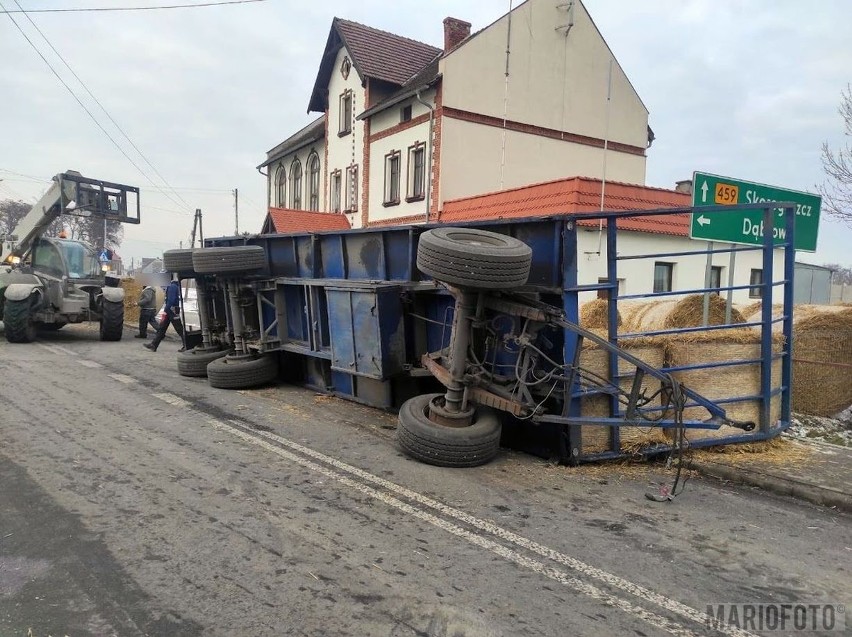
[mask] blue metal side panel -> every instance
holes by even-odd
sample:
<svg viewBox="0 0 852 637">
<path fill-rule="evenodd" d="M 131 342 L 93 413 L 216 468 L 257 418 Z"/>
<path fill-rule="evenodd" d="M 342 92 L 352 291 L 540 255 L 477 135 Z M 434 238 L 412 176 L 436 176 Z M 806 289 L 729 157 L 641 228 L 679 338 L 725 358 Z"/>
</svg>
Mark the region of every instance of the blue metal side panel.
<svg viewBox="0 0 852 637">
<path fill-rule="evenodd" d="M 344 241 L 341 235 L 333 234 L 335 235 L 323 235 L 319 237 L 319 247 L 321 255 L 321 260 L 324 277 L 335 279 L 342 279 L 346 278 L 345 262 L 344 255 Z"/>
<path fill-rule="evenodd" d="M 355 371 L 360 374 L 379 378 L 383 377 L 381 343 L 379 331 L 378 306 L 376 294 L 368 292 L 352 291 L 351 296 L 353 339 L 355 345 Z"/>
<path fill-rule="evenodd" d="M 355 377 L 347 373 L 338 371 L 332 370 L 331 375 L 333 390 L 336 393 L 354 398 L 355 394 L 354 381 Z"/>
<path fill-rule="evenodd" d="M 385 267 L 382 235 L 379 231 L 371 233 L 344 234 L 348 279 L 379 280 L 385 280 Z"/>
<path fill-rule="evenodd" d="M 554 239 L 559 231 L 561 224 L 552 220 L 508 226 L 506 233 L 514 236 L 528 245 L 532 250 L 532 261 L 528 285 L 555 288 L 561 284 L 561 278 L 558 268 L 554 268 L 554 264 L 560 263 L 561 259 L 558 236 Z"/>
<path fill-rule="evenodd" d="M 448 295 L 436 295 L 430 296 L 425 317 L 431 321 L 427 323 L 427 352 L 439 351 L 449 346 L 454 309 L 454 298 Z"/>
<path fill-rule="evenodd" d="M 349 373 L 354 373 L 356 369 L 356 348 L 353 324 L 353 312 L 352 301 L 349 291 L 343 290 L 326 290 L 329 318 L 329 331 L 331 338 L 332 362 L 332 369 Z"/>
<path fill-rule="evenodd" d="M 266 238 L 266 248 L 271 266 L 271 275 L 274 277 L 296 277 L 298 272 L 294 238 L 290 236 L 275 236 Z"/>
<path fill-rule="evenodd" d="M 412 279 L 410 252 L 412 237 L 412 233 L 410 229 L 389 231 L 385 233 L 385 254 L 387 265 L 387 279 L 397 281 L 408 281 Z"/>
<path fill-rule="evenodd" d="M 299 341 L 309 344 L 309 333 L 305 311 L 306 303 L 304 286 L 298 285 L 285 285 L 280 287 L 282 293 L 284 297 L 286 310 L 285 314 L 286 322 L 286 339 L 290 341 Z"/>
</svg>

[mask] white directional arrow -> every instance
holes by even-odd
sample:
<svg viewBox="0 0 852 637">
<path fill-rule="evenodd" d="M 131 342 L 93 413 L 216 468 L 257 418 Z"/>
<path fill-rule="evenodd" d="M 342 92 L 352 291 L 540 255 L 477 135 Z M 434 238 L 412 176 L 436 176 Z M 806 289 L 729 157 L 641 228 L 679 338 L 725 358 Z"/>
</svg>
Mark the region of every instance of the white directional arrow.
<svg viewBox="0 0 852 637">
<path fill-rule="evenodd" d="M 697 221 L 700 226 L 709 225 L 711 222 L 710 218 L 705 217 L 703 214 L 698 217 Z M 705 186 L 706 188 L 706 184 L 705 182 Z"/>
<path fill-rule="evenodd" d="M 702 203 L 706 203 L 707 199 L 708 186 L 706 181 L 704 181 L 702 187 L 701 186 L 702 196 Z M 709 224 L 709 219 L 708 222 Z"/>
</svg>

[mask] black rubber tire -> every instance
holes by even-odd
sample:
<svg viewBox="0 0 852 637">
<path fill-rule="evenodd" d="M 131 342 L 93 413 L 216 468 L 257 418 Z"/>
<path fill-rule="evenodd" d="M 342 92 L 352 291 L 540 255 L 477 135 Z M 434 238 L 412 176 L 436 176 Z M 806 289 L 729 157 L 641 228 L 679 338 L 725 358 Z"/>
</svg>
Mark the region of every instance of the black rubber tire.
<svg viewBox="0 0 852 637">
<path fill-rule="evenodd" d="M 501 433 L 501 423 L 495 410 L 477 405 L 474 423 L 467 427 L 456 428 L 439 425 L 429 420 L 427 413 L 430 401 L 443 394 L 425 394 L 410 399 L 403 403 L 399 413 L 398 440 L 403 451 L 408 455 L 427 464 L 448 467 L 471 467 L 484 464 L 492 460 L 498 453 Z"/>
<path fill-rule="evenodd" d="M 4 313 L 4 318 L 5 334 L 6 338 L 9 343 L 27 343 L 35 340 L 37 333 L 36 326 L 32 319 L 32 305 L 30 299 L 14 301 L 5 298 Z"/>
<path fill-rule="evenodd" d="M 207 377 L 207 365 L 214 360 L 224 357 L 228 354 L 228 350 L 223 350 L 219 347 L 207 348 L 200 346 L 177 354 L 177 368 L 180 375 L 187 377 Z"/>
<path fill-rule="evenodd" d="M 172 249 L 163 252 L 163 269 L 168 272 L 177 274 L 182 278 L 189 278 L 195 275 L 193 263 L 193 249 Z"/>
<path fill-rule="evenodd" d="M 212 387 L 227 389 L 242 389 L 254 387 L 275 381 L 278 376 L 278 369 L 277 358 L 273 355 L 262 355 L 256 358 L 250 358 L 243 356 L 228 356 L 214 360 L 209 363 L 206 370 L 209 382 Z"/>
<path fill-rule="evenodd" d="M 528 281 L 531 262 L 531 248 L 516 238 L 479 229 L 446 227 L 432 229 L 420 235 L 417 257 L 417 266 L 419 270 L 437 280 L 468 288 L 510 289 L 522 286 Z"/>
<path fill-rule="evenodd" d="M 123 334 L 124 310 L 124 304 L 120 302 L 115 302 L 104 300 L 102 305 L 99 336 L 101 341 L 120 341 Z"/>
<path fill-rule="evenodd" d="M 260 246 L 248 245 L 240 246 L 227 246 L 198 249 L 193 252 L 193 265 L 195 272 L 206 274 L 238 274 L 251 272 L 265 268 L 267 264 L 265 250 Z"/>
</svg>

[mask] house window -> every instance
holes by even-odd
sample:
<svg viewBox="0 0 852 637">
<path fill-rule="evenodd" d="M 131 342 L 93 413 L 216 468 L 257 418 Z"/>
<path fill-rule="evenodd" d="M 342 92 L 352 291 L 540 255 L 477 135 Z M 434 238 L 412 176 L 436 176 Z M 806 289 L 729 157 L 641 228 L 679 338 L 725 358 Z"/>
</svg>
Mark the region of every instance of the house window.
<svg viewBox="0 0 852 637">
<path fill-rule="evenodd" d="M 358 208 L 358 165 L 354 165 L 346 168 L 346 176 L 345 209 L 348 212 L 355 212 Z"/>
<path fill-rule="evenodd" d="M 409 201 L 423 200 L 425 194 L 425 144 L 419 143 L 409 148 L 407 199 Z"/>
<path fill-rule="evenodd" d="M 298 159 L 295 158 L 291 166 L 290 182 L 291 196 L 291 208 L 295 210 L 301 210 L 302 206 L 302 166 Z"/>
<path fill-rule="evenodd" d="M 412 117 L 412 105 L 408 105 L 400 108 L 400 123 L 402 123 L 410 121 Z"/>
<path fill-rule="evenodd" d="M 286 207 L 286 173 L 283 166 L 279 166 L 276 173 L 275 180 L 275 205 L 279 207 Z"/>
<path fill-rule="evenodd" d="M 319 211 L 319 187 L 320 165 L 319 159 L 317 154 L 313 152 L 308 161 L 308 178 L 309 210 L 314 211 Z"/>
<path fill-rule="evenodd" d="M 749 298 L 762 298 L 762 287 L 757 287 L 763 284 L 763 269 L 751 269 L 750 280 L 750 285 L 755 287 L 749 287 Z"/>
<path fill-rule="evenodd" d="M 710 288 L 720 288 L 722 283 L 723 266 L 711 266 L 710 279 Z M 714 293 L 718 294 L 718 291 Z"/>
<path fill-rule="evenodd" d="M 351 90 L 346 90 L 340 97 L 339 126 L 339 135 L 343 136 L 351 132 L 353 105 L 352 101 L 353 97 Z"/>
<path fill-rule="evenodd" d="M 385 158 L 384 193 L 384 204 L 386 206 L 399 204 L 400 198 L 400 151 L 391 151 Z"/>
<path fill-rule="evenodd" d="M 597 299 L 610 299 L 611 290 L 607 289 L 599 289 L 597 292 Z M 615 296 L 619 296 L 623 292 L 623 288 L 625 281 L 624 279 L 616 279 L 616 285 Z M 602 278 L 598 278 L 598 284 L 607 284 L 609 281 L 609 279 L 604 277 Z"/>
<path fill-rule="evenodd" d="M 654 275 L 653 292 L 655 293 L 672 291 L 672 285 L 674 264 L 665 262 L 655 262 L 654 271 Z"/>
<path fill-rule="evenodd" d="M 340 213 L 341 209 L 342 174 L 340 170 L 336 170 L 331 173 L 331 208 L 332 212 Z"/>
</svg>

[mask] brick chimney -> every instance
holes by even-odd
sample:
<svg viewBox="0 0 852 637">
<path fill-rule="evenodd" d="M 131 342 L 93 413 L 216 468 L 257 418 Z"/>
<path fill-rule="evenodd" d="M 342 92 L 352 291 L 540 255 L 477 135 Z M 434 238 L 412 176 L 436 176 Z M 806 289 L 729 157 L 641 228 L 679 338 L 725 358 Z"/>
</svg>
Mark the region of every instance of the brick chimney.
<svg viewBox="0 0 852 637">
<path fill-rule="evenodd" d="M 470 35 L 471 23 L 452 17 L 448 17 L 443 20 L 444 30 L 444 52 L 448 51 L 455 47 L 466 38 Z"/>
</svg>

